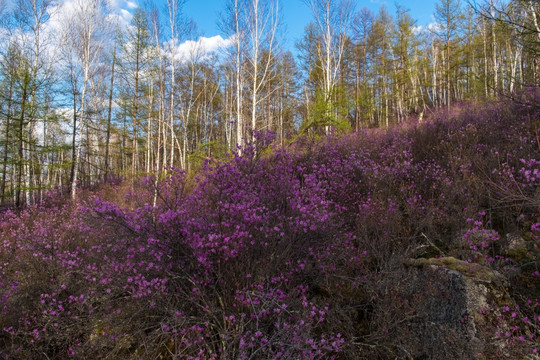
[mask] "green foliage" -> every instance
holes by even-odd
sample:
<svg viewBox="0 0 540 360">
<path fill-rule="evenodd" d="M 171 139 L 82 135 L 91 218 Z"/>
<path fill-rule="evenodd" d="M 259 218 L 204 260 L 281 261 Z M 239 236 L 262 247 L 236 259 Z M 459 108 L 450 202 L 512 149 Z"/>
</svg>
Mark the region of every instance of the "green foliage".
<svg viewBox="0 0 540 360">
<path fill-rule="evenodd" d="M 345 91 L 342 86 L 335 86 L 329 98 L 329 99 L 325 97 L 323 91 L 318 88 L 315 92 L 315 96 L 314 103 L 309 110 L 308 121 L 302 125 L 302 132 L 305 133 L 312 131 L 317 134 L 321 133 L 329 128 L 340 133 L 345 133 L 350 131 L 351 126 L 347 115 L 349 114 L 350 102 L 346 97 Z"/>
<path fill-rule="evenodd" d="M 221 159 L 226 158 L 227 154 L 227 149 L 224 143 L 214 141 L 210 141 L 208 142 L 199 144 L 195 149 L 194 152 L 189 155 L 189 160 L 192 170 L 198 171 L 202 168 L 206 160 L 210 158 Z"/>
</svg>

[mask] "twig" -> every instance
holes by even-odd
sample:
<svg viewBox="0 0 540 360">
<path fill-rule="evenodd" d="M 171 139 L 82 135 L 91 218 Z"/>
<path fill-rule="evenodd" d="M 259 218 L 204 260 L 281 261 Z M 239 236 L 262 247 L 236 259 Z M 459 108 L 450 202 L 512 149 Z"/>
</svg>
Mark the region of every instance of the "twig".
<svg viewBox="0 0 540 360">
<path fill-rule="evenodd" d="M 422 232 L 421 235 L 426 239 L 429 244 L 430 245 L 438 251 L 441 255 L 445 256 L 444 252 L 438 247 Z"/>
</svg>

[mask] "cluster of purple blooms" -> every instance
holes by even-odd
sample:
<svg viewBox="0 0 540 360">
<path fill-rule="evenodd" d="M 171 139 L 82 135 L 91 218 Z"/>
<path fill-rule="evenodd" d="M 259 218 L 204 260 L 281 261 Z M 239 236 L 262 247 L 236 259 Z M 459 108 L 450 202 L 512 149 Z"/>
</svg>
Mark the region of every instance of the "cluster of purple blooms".
<svg viewBox="0 0 540 360">
<path fill-rule="evenodd" d="M 3 214 L 0 220 L 0 358 L 96 358 L 106 356 L 113 358 L 238 359 L 342 359 L 362 356 L 399 357 L 409 350 L 400 338 L 407 322 L 398 321 L 421 311 L 425 305 L 412 290 L 398 287 L 411 276 L 403 261 L 424 238 L 436 239 L 442 249 L 459 236 L 492 267 L 503 266 L 504 258 L 498 251 L 504 231 L 524 231 L 536 240 L 540 234 L 540 211 L 536 194 L 540 183 L 539 109 L 506 103 L 466 108 L 453 119 L 436 118 L 424 124 L 385 131 L 367 130 L 345 136 L 331 136 L 322 140 L 302 138 L 285 147 L 271 146 L 272 134 L 260 133 L 242 152 L 222 161 L 208 160 L 195 177 L 171 168 L 157 179 L 151 176 L 135 184 L 136 189 L 121 197 L 122 184 L 114 192 L 100 190 L 75 206 L 54 194 L 37 207 Z M 492 332 L 512 345 L 504 348 L 517 354 L 536 354 L 540 325 L 537 298 L 515 298 L 519 311 L 499 309 L 501 319 L 521 317 L 517 328 L 503 331 L 495 325 Z M 533 285 L 532 296 L 538 296 L 539 286 L 534 270 L 523 274 Z M 469 240 L 480 233 L 483 240 L 477 243 Z"/>
</svg>

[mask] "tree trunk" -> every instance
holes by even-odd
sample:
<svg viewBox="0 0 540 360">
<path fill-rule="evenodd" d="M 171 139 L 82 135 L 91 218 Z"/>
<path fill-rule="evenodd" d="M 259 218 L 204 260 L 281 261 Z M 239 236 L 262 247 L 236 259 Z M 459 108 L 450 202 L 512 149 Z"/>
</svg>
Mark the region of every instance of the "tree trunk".
<svg viewBox="0 0 540 360">
<path fill-rule="evenodd" d="M 19 129 L 19 147 L 18 151 L 19 159 L 17 180 L 16 195 L 16 207 L 21 207 L 21 195 L 23 179 L 23 169 L 25 169 L 24 144 L 24 132 L 25 112 L 27 105 L 26 105 L 28 94 L 28 76 L 26 73 L 25 76 L 21 101 L 21 111 Z"/>
<path fill-rule="evenodd" d="M 11 76 L 9 86 L 9 95 L 7 101 L 7 109 L 5 131 L 5 143 L 4 147 L 3 170 L 2 176 L 1 195 L 1 204 L 4 205 L 5 203 L 5 194 L 7 169 L 8 155 L 8 149 L 10 138 L 10 127 L 11 113 L 13 90 L 13 78 Z"/>
<path fill-rule="evenodd" d="M 110 137 L 111 129 L 112 111 L 113 95 L 114 77 L 115 73 L 116 53 L 116 41 L 113 48 L 112 62 L 110 83 L 109 96 L 108 109 L 107 122 L 106 133 L 105 156 L 105 163 L 104 168 L 105 173 L 104 177 L 107 182 L 109 175 L 110 161 L 109 157 L 110 149 Z"/>
</svg>

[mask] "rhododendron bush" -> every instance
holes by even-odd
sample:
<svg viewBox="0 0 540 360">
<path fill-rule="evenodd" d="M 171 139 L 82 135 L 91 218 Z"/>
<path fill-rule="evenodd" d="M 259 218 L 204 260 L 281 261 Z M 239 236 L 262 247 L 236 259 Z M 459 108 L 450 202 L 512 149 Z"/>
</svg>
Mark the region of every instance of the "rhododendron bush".
<svg viewBox="0 0 540 360">
<path fill-rule="evenodd" d="M 538 255 L 536 242 L 540 233 L 540 158 L 538 98 L 522 104 L 505 102 L 464 108 L 449 118 L 441 114 L 426 123 L 386 131 L 368 130 L 345 136 L 332 136 L 318 141 L 303 138 L 283 147 L 272 146 L 272 134 L 257 133 L 253 142 L 226 161 L 208 160 L 194 178 L 177 169 L 168 169 L 165 174 L 140 180 L 127 192 L 122 184 L 96 191 L 75 205 L 64 201 L 59 194 L 51 194 L 41 205 L 17 212 L 4 212 L 0 226 L 0 356 L 9 359 L 121 358 L 220 359 L 383 359 L 404 358 L 431 345 L 417 339 L 413 329 L 429 305 L 432 288 L 419 282 L 418 269 L 407 266 L 407 259 L 428 242 L 443 253 L 450 253 L 456 240 L 466 244 L 461 260 L 483 264 L 504 273 L 520 267 L 520 273 L 512 279 L 512 308 L 486 309 L 512 321 L 517 330 L 494 323 L 492 356 L 535 356 L 540 329 L 538 260 L 522 263 L 504 254 L 506 233 L 521 233 L 531 244 L 529 251 Z M 445 334 L 433 335 L 447 358 L 458 358 L 467 340 L 467 330 L 458 328 Z"/>
</svg>

